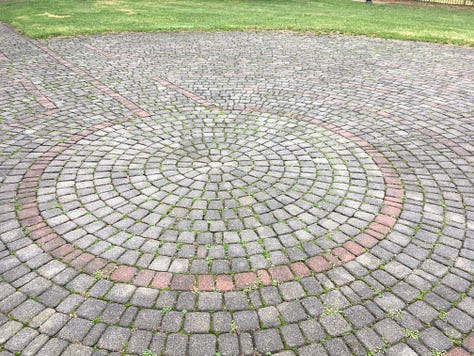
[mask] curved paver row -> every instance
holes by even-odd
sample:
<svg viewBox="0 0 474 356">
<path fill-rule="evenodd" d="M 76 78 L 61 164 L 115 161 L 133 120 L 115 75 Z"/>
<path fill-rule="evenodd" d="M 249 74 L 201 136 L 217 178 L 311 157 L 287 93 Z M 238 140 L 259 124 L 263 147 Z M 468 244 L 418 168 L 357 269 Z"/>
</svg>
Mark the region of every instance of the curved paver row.
<svg viewBox="0 0 474 356">
<path fill-rule="evenodd" d="M 340 129 L 335 133 L 352 138 L 356 145 L 325 130 L 308 132 L 314 123 L 305 126 L 295 120 L 246 115 L 244 122 L 206 116 L 199 124 L 196 117 L 184 122 L 179 135 L 172 136 L 171 119 L 130 127 L 122 125 L 116 130 L 109 123 L 97 125 L 50 150 L 37 160 L 23 180 L 18 194 L 35 198 L 23 201 L 19 215 L 21 224 L 40 245 L 55 256 L 93 273 L 105 267 L 110 271 L 117 264 L 108 265 L 112 260 L 121 263 L 110 278 L 122 282 L 140 281 L 141 285 L 182 290 L 227 290 L 244 288 L 258 279 L 269 285 L 271 277 L 279 282 L 305 276 L 311 271 L 320 272 L 352 260 L 385 236 L 400 213 L 402 191 L 400 181 L 387 160 L 363 141 Z M 330 146 L 345 145 L 343 156 Z M 338 235 L 337 240 L 330 240 L 334 234 Z M 236 118 L 244 115 L 233 112 Z M 197 276 L 181 275 L 188 272 Z M 147 284 L 140 280 L 145 275 Z M 301 127 L 295 132 L 298 122 Z"/>
<path fill-rule="evenodd" d="M 35 42 L 21 37 L 2 25 L 0 35 L 6 45 L 0 58 L 2 121 L 0 261 L 0 342 L 3 352 L 37 355 L 126 353 L 139 355 L 147 349 L 157 354 L 178 355 L 302 354 L 309 355 L 441 354 L 466 355 L 473 351 L 472 230 L 473 199 L 472 92 L 472 49 L 465 48 L 359 38 L 260 33 L 202 33 L 114 35 Z M 422 59 L 428 55 L 437 59 L 431 66 Z"/>
</svg>

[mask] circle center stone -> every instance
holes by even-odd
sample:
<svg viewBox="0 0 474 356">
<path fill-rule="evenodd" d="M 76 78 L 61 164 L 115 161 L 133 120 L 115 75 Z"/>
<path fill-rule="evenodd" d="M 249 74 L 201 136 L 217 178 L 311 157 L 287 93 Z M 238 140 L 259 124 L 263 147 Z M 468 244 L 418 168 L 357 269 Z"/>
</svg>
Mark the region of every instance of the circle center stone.
<svg viewBox="0 0 474 356">
<path fill-rule="evenodd" d="M 219 168 L 223 166 L 223 163 L 219 162 L 210 162 L 209 165 L 211 168 Z"/>
</svg>

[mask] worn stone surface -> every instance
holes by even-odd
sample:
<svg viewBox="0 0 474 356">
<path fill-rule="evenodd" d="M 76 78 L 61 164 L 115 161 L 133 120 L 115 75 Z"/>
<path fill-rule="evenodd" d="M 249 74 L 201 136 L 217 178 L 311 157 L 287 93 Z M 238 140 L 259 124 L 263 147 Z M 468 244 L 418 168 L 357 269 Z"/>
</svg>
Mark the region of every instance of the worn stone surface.
<svg viewBox="0 0 474 356">
<path fill-rule="evenodd" d="M 141 354 L 146 350 L 163 355 L 248 355 L 272 353 L 282 355 L 415 355 L 472 353 L 474 224 L 473 68 L 474 51 L 470 48 L 354 37 L 283 33 L 241 32 L 126 34 L 40 40 L 26 39 L 0 23 L 0 238 L 0 343 L 4 354 L 69 355 Z"/>
</svg>

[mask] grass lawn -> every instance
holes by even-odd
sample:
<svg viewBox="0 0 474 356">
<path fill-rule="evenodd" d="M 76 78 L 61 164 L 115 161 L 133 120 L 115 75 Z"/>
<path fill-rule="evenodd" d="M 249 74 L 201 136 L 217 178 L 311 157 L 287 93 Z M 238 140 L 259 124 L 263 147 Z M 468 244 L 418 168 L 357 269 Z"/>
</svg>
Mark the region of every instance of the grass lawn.
<svg viewBox="0 0 474 356">
<path fill-rule="evenodd" d="M 340 33 L 388 38 L 417 40 L 474 46 L 474 9 L 469 7 L 457 8 L 442 6 L 406 5 L 402 4 L 370 4 L 354 2 L 350 0 L 29 0 L 5 1 L 0 3 L 0 20 L 10 24 L 22 33 L 35 38 L 62 35 L 94 34 L 109 32 L 176 30 L 245 30 L 249 29 L 310 31 L 317 33 Z"/>
</svg>

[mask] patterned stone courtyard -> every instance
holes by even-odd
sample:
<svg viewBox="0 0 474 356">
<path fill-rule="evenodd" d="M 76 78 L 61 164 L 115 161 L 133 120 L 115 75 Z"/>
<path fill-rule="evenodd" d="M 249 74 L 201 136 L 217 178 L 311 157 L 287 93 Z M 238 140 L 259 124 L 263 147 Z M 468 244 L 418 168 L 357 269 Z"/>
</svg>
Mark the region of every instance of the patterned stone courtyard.
<svg viewBox="0 0 474 356">
<path fill-rule="evenodd" d="M 397 355 L 466 356 L 474 353 L 474 95 L 474 48 L 356 37 L 269 32 L 195 32 L 109 35 L 31 40 L 0 24 L 0 355 L 292 355 Z"/>
</svg>

